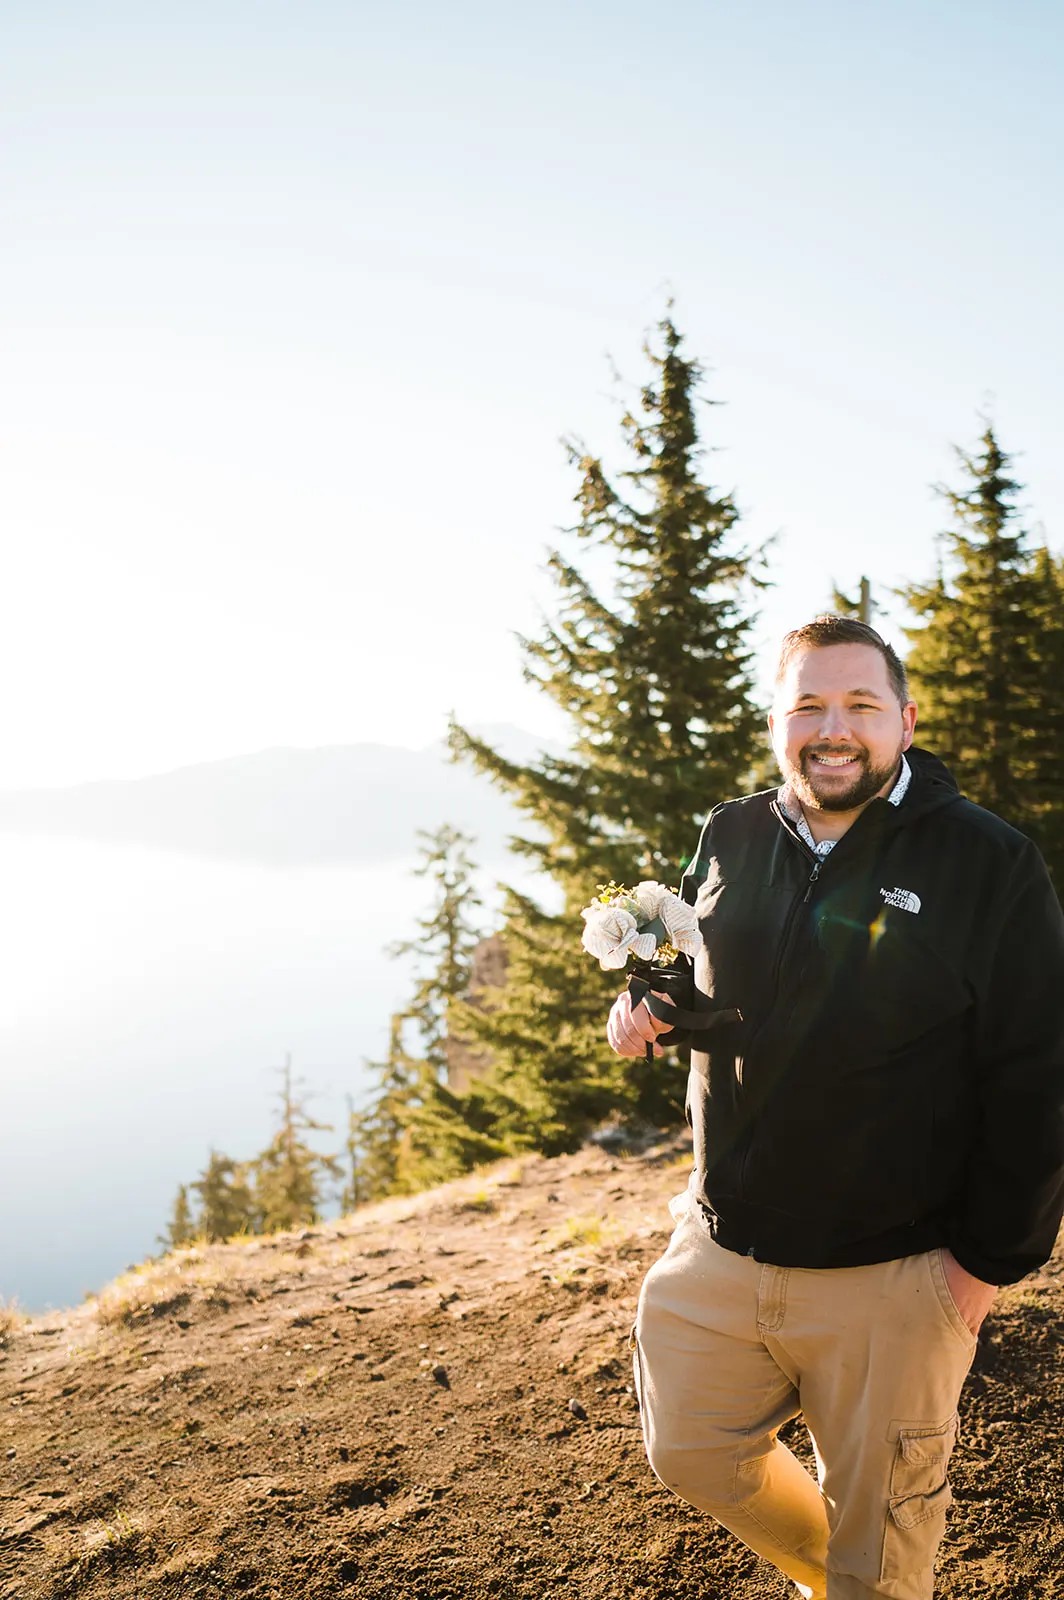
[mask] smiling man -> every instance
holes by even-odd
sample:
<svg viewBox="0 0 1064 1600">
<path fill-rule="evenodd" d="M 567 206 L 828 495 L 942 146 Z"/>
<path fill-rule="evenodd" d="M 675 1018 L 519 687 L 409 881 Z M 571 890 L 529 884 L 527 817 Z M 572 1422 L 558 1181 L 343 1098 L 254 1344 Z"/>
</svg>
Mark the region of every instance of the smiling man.
<svg viewBox="0 0 1064 1600">
<path fill-rule="evenodd" d="M 835 840 L 843 835 L 870 799 L 886 794 L 907 768 L 902 755 L 912 744 L 917 712 L 908 692 L 902 667 L 861 639 L 843 638 L 831 646 L 808 647 L 808 629 L 789 635 L 778 667 L 776 701 L 768 719 L 774 750 L 790 793 L 791 807 L 811 816 L 819 838 Z M 812 624 L 820 632 L 852 634 L 847 618 L 831 624 Z"/>
<path fill-rule="evenodd" d="M 1064 1210 L 1064 919 L 1037 849 L 1007 823 L 963 799 L 944 765 L 912 744 L 917 714 L 899 657 L 872 628 L 849 618 L 821 617 L 784 638 L 769 726 L 783 787 L 716 807 L 706 824 L 682 892 L 697 907 L 705 948 L 693 967 L 689 1008 L 740 1015 L 695 1039 L 688 1097 L 695 1162 L 687 1192 L 672 1203 L 678 1226 L 643 1286 L 633 1340 L 646 1446 L 651 1465 L 665 1484 L 724 1524 L 817 1600 L 931 1600 L 934 1562 L 950 1498 L 946 1467 L 956 1437 L 958 1397 L 997 1286 L 1017 1281 L 1049 1257 Z M 670 1030 L 623 994 L 612 1008 L 607 1035 L 620 1054 L 635 1055 Z M 817 1479 L 776 1438 L 782 1423 L 802 1412 L 813 1440 Z"/>
</svg>

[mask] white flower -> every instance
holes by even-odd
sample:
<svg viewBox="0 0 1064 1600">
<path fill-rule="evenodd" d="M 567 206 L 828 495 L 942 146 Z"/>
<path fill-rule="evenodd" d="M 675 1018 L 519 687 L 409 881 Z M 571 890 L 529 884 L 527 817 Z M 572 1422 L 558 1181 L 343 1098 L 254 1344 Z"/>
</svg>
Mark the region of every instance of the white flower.
<svg viewBox="0 0 1064 1600">
<path fill-rule="evenodd" d="M 603 970 L 625 967 L 630 952 L 641 956 L 649 938 L 649 955 L 653 954 L 656 944 L 652 936 L 640 935 L 635 918 L 621 907 L 594 902 L 582 911 L 585 924 L 582 940 L 583 947 L 598 959 Z"/>
<path fill-rule="evenodd" d="M 694 958 L 701 951 L 703 944 L 695 909 L 667 890 L 657 912 L 667 932 L 671 943 L 682 953 Z"/>
<path fill-rule="evenodd" d="M 632 892 L 632 898 L 636 901 L 638 908 L 636 915 L 639 925 L 645 925 L 659 916 L 663 898 L 669 896 L 671 891 L 655 881 L 645 881 L 638 884 Z"/>
</svg>

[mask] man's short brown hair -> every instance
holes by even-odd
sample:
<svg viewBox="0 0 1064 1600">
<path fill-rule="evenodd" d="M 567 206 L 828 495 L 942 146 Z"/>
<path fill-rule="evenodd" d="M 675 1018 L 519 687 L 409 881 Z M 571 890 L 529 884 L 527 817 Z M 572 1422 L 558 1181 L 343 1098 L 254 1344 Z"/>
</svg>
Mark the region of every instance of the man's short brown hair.
<svg viewBox="0 0 1064 1600">
<path fill-rule="evenodd" d="M 783 638 L 774 682 L 778 688 L 795 654 L 805 648 L 823 648 L 839 644 L 856 643 L 868 645 L 875 649 L 885 660 L 891 685 L 902 707 L 909 701 L 910 695 L 905 666 L 893 648 L 868 624 L 855 618 L 828 613 L 817 616 L 810 622 L 788 632 Z"/>
</svg>

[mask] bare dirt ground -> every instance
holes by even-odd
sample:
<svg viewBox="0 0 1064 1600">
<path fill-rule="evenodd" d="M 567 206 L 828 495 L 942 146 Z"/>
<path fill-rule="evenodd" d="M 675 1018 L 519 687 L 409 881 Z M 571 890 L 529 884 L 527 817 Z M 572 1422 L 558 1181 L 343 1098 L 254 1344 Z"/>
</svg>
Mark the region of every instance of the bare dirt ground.
<svg viewBox="0 0 1064 1600">
<path fill-rule="evenodd" d="M 685 1143 L 676 1139 L 641 1157 L 615 1157 L 592 1149 L 553 1161 L 530 1157 L 410 1200 L 396 1201 L 301 1233 L 187 1251 L 137 1270 L 79 1308 L 0 1330 L 0 1600 L 192 1600 L 197 1597 L 256 1600 L 553 1600 L 573 1592 L 588 1600 L 771 1600 L 795 1592 L 734 1540 L 657 1485 L 644 1461 L 627 1344 L 640 1279 L 672 1227 L 666 1201 L 684 1185 Z M 1064 1595 L 1064 1375 L 1061 1362 L 1064 1259 L 1060 1252 L 1043 1272 L 999 1296 L 962 1403 L 962 1433 L 951 1473 L 956 1503 L 938 1571 L 941 1600 L 1040 1600 Z"/>
</svg>

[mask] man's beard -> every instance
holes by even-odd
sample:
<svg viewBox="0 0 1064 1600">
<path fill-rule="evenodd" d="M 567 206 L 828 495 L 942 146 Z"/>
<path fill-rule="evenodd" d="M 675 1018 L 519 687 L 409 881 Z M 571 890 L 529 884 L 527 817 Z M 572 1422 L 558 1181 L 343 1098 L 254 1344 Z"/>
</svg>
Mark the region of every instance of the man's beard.
<svg viewBox="0 0 1064 1600">
<path fill-rule="evenodd" d="M 897 773 L 901 756 L 901 750 L 890 763 L 877 767 L 872 767 L 866 750 L 851 752 L 860 761 L 862 769 L 846 787 L 833 786 L 820 791 L 817 786 L 822 774 L 810 772 L 811 758 L 816 755 L 843 753 L 835 751 L 803 750 L 798 765 L 791 768 L 787 778 L 791 788 L 802 805 L 816 810 L 845 812 L 857 809 L 877 795 Z"/>
</svg>

